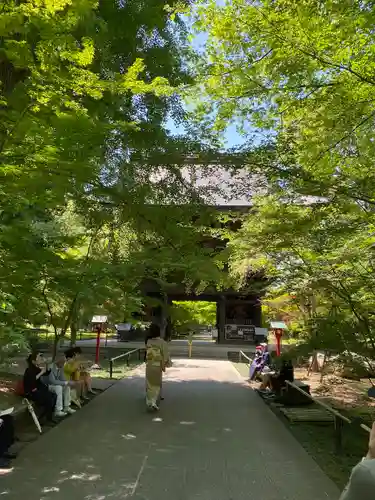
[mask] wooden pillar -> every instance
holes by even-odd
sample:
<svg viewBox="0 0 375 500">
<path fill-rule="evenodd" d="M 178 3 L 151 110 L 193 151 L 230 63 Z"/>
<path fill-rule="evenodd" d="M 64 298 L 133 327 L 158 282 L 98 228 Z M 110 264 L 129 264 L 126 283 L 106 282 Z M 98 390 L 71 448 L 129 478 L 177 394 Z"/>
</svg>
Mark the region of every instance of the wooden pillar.
<svg viewBox="0 0 375 500">
<path fill-rule="evenodd" d="M 169 311 L 168 296 L 164 293 L 161 298 L 162 298 L 162 303 L 160 307 L 160 324 L 161 336 L 162 338 L 166 338 L 169 316 Z"/>
<path fill-rule="evenodd" d="M 225 341 L 225 297 L 221 296 L 220 296 L 217 301 L 216 305 L 217 309 L 216 308 L 217 325 L 216 325 L 218 333 L 218 343 L 221 343 Z"/>
<path fill-rule="evenodd" d="M 253 307 L 253 319 L 254 317 L 253 323 L 255 327 L 262 327 L 262 314 L 261 303 L 259 299 Z"/>
<path fill-rule="evenodd" d="M 167 296 L 166 305 L 166 319 L 165 330 L 165 334 L 164 336 L 165 340 L 170 340 L 172 337 L 173 332 L 172 331 L 172 324 L 170 315 L 170 311 L 172 306 L 172 300 L 168 297 Z"/>
</svg>

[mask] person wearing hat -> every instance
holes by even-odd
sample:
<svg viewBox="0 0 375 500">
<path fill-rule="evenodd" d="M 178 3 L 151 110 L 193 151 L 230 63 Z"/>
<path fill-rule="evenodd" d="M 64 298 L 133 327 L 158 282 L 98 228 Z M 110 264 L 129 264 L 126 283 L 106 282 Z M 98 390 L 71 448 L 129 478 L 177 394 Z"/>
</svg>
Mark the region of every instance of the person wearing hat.
<svg viewBox="0 0 375 500">
<path fill-rule="evenodd" d="M 249 380 L 255 380 L 264 369 L 270 365 L 271 360 L 270 355 L 268 351 L 268 344 L 259 344 L 261 345 L 256 347 L 255 357 L 250 366 L 249 373 Z"/>
<path fill-rule="evenodd" d="M 374 423 L 370 434 L 368 450 L 367 456 L 363 458 L 362 461 L 353 468 L 349 482 L 342 494 L 339 500 L 373 500 L 375 497 L 375 423 Z"/>
</svg>

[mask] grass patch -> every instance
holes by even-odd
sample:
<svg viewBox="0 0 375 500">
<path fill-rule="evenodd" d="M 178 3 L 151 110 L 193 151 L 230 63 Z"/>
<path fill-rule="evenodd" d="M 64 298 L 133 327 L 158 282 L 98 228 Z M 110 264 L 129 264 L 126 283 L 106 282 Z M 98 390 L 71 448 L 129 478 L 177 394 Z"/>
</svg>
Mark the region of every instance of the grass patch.
<svg viewBox="0 0 375 500">
<path fill-rule="evenodd" d="M 53 331 L 49 331 L 47 332 L 43 332 L 33 335 L 41 341 L 54 341 L 55 335 Z M 98 337 L 96 332 L 85 331 L 83 332 L 77 332 L 77 340 L 82 340 L 95 339 Z M 106 335 L 105 333 L 101 333 L 100 338 L 104 340 L 106 337 L 109 338 L 115 337 L 116 334 L 114 332 L 110 332 Z M 71 336 L 70 332 L 67 332 L 63 338 L 70 341 Z"/>
<path fill-rule="evenodd" d="M 249 376 L 249 366 L 244 363 L 234 362 L 232 362 L 232 364 L 240 374 L 242 376 L 248 378 Z"/>
<path fill-rule="evenodd" d="M 317 463 L 321 468 L 337 485 L 341 489 L 343 489 L 349 478 L 352 469 L 361 459 L 367 453 L 368 434 L 355 424 L 344 424 L 343 433 L 343 448 L 341 453 L 337 453 L 335 449 L 335 441 L 334 428 L 333 424 L 321 425 L 310 423 L 292 423 L 283 415 L 278 410 L 273 408 L 274 411 L 304 448 Z M 352 416 L 347 414 L 349 418 Z"/>
</svg>

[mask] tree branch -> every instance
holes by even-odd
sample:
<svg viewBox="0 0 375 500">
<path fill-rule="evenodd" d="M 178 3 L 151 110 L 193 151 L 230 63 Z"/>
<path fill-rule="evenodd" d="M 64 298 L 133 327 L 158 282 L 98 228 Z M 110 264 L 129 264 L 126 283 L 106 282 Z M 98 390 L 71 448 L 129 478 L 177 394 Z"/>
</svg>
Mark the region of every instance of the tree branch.
<svg viewBox="0 0 375 500">
<path fill-rule="evenodd" d="M 48 311 L 50 318 L 50 322 L 54 329 L 55 338 L 58 338 L 57 327 L 54 319 L 54 315 L 46 292 L 47 288 L 47 277 L 45 276 L 44 280 L 45 280 L 42 291 L 42 295 Z"/>
</svg>

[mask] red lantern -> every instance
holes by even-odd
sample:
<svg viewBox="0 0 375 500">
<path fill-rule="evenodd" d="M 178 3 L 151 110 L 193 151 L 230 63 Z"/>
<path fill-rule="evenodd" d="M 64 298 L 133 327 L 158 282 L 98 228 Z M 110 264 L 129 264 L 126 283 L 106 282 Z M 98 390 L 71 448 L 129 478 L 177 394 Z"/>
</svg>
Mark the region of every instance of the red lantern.
<svg viewBox="0 0 375 500">
<path fill-rule="evenodd" d="M 276 352 L 277 356 L 280 356 L 281 354 L 281 338 L 283 334 L 283 330 L 281 329 L 276 329 L 275 328 L 274 333 L 276 340 Z"/>
</svg>

